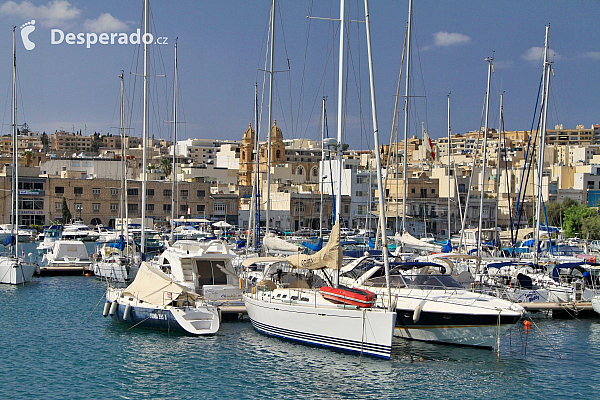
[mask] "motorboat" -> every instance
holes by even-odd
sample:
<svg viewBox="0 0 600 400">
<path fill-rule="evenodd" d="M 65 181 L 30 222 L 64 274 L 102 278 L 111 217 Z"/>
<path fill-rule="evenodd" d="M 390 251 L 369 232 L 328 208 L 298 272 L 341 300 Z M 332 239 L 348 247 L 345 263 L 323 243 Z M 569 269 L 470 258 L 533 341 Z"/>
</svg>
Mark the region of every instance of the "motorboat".
<svg viewBox="0 0 600 400">
<path fill-rule="evenodd" d="M 233 261 L 237 256 L 230 245 L 220 240 L 215 240 L 208 242 L 191 241 L 177 241 L 152 260 L 150 262 L 179 284 L 200 295 L 209 303 L 223 307 L 232 307 L 238 311 L 243 307 L 242 291 L 239 282 L 239 276 L 234 272 Z"/>
<path fill-rule="evenodd" d="M 44 253 L 53 247 L 54 242 L 62 238 L 63 226 L 61 225 L 52 225 L 42 230 L 42 234 L 40 234 L 38 238 L 40 242 L 36 248 L 40 253 Z"/>
<path fill-rule="evenodd" d="M 61 273 L 59 274 L 78 273 L 84 273 L 91 270 L 92 262 L 88 254 L 86 246 L 82 241 L 76 240 L 68 240 L 62 239 L 54 242 L 53 247 L 46 252 L 42 258 L 42 262 L 47 264 L 40 268 L 40 273 L 44 274 Z"/>
<path fill-rule="evenodd" d="M 133 282 L 125 288 L 108 287 L 106 294 L 106 301 L 103 312 L 104 317 L 109 315 L 116 321 L 125 324 L 142 328 L 156 329 L 170 332 L 177 331 L 194 335 L 212 335 L 219 331 L 220 323 L 219 311 L 217 307 L 206 303 L 198 294 L 179 284 L 156 267 L 143 261 Z"/>
<path fill-rule="evenodd" d="M 460 345 L 491 348 L 495 346 L 500 335 L 504 333 L 522 317 L 524 309 L 517 304 L 488 295 L 465 290 L 449 273 L 443 265 L 439 263 L 410 261 L 391 264 L 392 270 L 390 274 L 391 286 L 391 295 L 394 299 L 397 316 L 394 335 L 403 338 Z M 372 257 L 363 257 L 343 267 L 341 271 L 340 282 L 346 286 L 364 289 L 375 293 L 385 301 L 387 294 L 385 287 L 386 283 L 382 263 Z"/>
<path fill-rule="evenodd" d="M 65 225 L 63 229 L 62 238 L 66 240 L 96 241 L 99 237 L 99 234 L 80 221 L 78 221 L 73 223 Z"/>
</svg>

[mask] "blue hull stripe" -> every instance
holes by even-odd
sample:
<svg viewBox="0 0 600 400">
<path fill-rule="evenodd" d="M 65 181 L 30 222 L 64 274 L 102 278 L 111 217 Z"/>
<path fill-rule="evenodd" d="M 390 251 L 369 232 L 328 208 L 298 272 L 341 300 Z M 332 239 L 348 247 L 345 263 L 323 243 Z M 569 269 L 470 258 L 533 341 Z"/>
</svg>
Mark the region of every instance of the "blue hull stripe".
<svg viewBox="0 0 600 400">
<path fill-rule="evenodd" d="M 285 329 L 263 324 L 255 320 L 251 319 L 252 324 L 257 331 L 268 335 L 312 345 L 324 347 L 353 353 L 357 353 L 380 358 L 389 359 L 391 354 L 391 346 L 381 345 L 371 343 L 347 340 Z"/>
</svg>

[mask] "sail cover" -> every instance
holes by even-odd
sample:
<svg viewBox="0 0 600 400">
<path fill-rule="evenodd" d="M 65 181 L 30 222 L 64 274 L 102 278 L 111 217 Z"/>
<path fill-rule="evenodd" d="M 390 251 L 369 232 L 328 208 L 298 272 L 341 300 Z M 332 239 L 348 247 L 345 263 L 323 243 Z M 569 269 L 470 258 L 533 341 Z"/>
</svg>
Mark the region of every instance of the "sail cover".
<svg viewBox="0 0 600 400">
<path fill-rule="evenodd" d="M 319 251 L 311 255 L 301 254 L 288 256 L 286 259 L 290 265 L 296 268 L 302 268 L 315 270 L 324 268 L 339 269 L 341 268 L 343 256 L 343 250 L 340 244 L 340 227 L 338 221 L 333 227 L 327 244 Z"/>
<path fill-rule="evenodd" d="M 173 281 L 172 279 L 160 270 L 151 266 L 143 261 L 133 282 L 124 290 L 123 295 L 127 295 L 132 296 L 147 303 L 154 305 L 168 305 L 172 300 L 185 299 L 197 299 L 199 296 Z"/>
</svg>

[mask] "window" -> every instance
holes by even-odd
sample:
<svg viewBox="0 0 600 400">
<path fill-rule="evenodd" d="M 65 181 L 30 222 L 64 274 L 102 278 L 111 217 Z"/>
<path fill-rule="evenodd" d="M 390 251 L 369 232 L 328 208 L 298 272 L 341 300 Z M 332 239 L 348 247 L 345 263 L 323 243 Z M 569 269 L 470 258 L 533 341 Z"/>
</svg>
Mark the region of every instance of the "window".
<svg viewBox="0 0 600 400">
<path fill-rule="evenodd" d="M 171 197 L 172 195 L 172 191 L 169 189 L 164 189 L 163 192 L 163 196 L 166 197 Z"/>
<path fill-rule="evenodd" d="M 117 203 L 111 203 L 110 206 L 110 210 L 113 211 L 118 211 L 119 207 L 119 204 Z"/>
<path fill-rule="evenodd" d="M 421 188 L 420 191 L 420 198 L 427 198 L 427 189 L 425 188 Z"/>
<path fill-rule="evenodd" d="M 198 190 L 197 193 L 197 197 L 202 198 L 204 198 L 206 195 L 205 190 Z"/>
<path fill-rule="evenodd" d="M 149 196 L 154 196 L 154 189 L 146 189 L 146 195 Z"/>
<path fill-rule="evenodd" d="M 138 188 L 128 188 L 127 191 L 127 195 L 130 196 L 137 196 L 138 194 Z"/>
<path fill-rule="evenodd" d="M 80 211 L 84 208 L 83 207 L 82 203 L 74 203 L 74 210 Z"/>
<path fill-rule="evenodd" d="M 294 209 L 296 213 L 301 213 L 305 212 L 305 205 L 303 203 L 299 202 L 295 204 L 295 208 Z"/>
<path fill-rule="evenodd" d="M 154 204 L 146 204 L 146 211 L 154 211 Z"/>
<path fill-rule="evenodd" d="M 296 170 L 296 174 L 299 175 L 304 175 L 304 168 L 302 166 L 298 166 Z"/>
<path fill-rule="evenodd" d="M 93 188 L 92 190 L 92 194 L 95 195 L 100 195 L 101 192 L 99 191 L 102 189 L 98 188 Z"/>
<path fill-rule="evenodd" d="M 594 189 L 594 181 L 587 181 L 587 188 L 590 189 Z"/>
<path fill-rule="evenodd" d="M 180 193 L 182 197 L 187 198 L 188 196 L 188 190 L 181 190 Z"/>
<path fill-rule="evenodd" d="M 188 206 L 185 204 L 181 204 L 180 207 L 180 212 L 185 213 L 187 213 Z"/>
<path fill-rule="evenodd" d="M 411 189 L 411 193 L 413 194 L 417 191 L 416 190 L 413 186 Z"/>
<path fill-rule="evenodd" d="M 434 188 L 432 188 L 431 191 L 432 194 L 435 194 L 436 193 L 436 189 Z"/>
<path fill-rule="evenodd" d="M 318 177 L 318 169 L 317 167 L 313 167 L 311 171 L 311 176 L 314 178 Z"/>
<path fill-rule="evenodd" d="M 83 188 L 81 187 L 74 187 L 74 194 L 77 195 L 82 195 L 83 193 Z"/>
<path fill-rule="evenodd" d="M 197 205 L 197 212 L 200 213 L 204 214 L 205 210 L 205 206 L 204 204 L 201 204 Z"/>
<path fill-rule="evenodd" d="M 59 186 L 55 187 L 55 194 L 64 194 L 64 187 L 57 187 Z"/>
<path fill-rule="evenodd" d="M 215 203 L 214 206 L 214 212 L 217 213 L 226 213 L 226 204 L 222 203 Z"/>
<path fill-rule="evenodd" d="M 128 204 L 128 208 L 127 206 L 128 212 L 137 212 L 138 210 L 138 204 Z"/>
<path fill-rule="evenodd" d="M 44 203 L 42 199 L 36 200 L 24 199 L 20 199 L 19 202 L 19 208 L 25 210 L 43 210 L 44 206 Z"/>
<path fill-rule="evenodd" d="M 100 210 L 100 203 L 92 203 L 92 211 L 95 212 L 99 212 Z"/>
<path fill-rule="evenodd" d="M 163 204 L 163 211 L 166 212 L 170 212 L 171 210 L 171 204 Z"/>
<path fill-rule="evenodd" d="M 347 214 L 349 213 L 349 205 L 345 204 L 344 207 L 344 213 Z"/>
<path fill-rule="evenodd" d="M 115 188 L 111 188 L 110 191 L 111 196 L 115 196 L 119 195 L 119 189 Z"/>
<path fill-rule="evenodd" d="M 62 208 L 62 202 L 55 202 L 55 209 L 57 210 L 61 210 Z"/>
</svg>

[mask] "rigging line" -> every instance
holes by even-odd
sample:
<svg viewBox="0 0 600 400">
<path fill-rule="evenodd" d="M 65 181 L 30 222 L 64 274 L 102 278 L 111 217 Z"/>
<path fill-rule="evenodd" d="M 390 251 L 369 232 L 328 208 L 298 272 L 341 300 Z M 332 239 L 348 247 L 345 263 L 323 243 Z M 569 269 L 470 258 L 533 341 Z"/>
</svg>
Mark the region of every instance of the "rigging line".
<svg viewBox="0 0 600 400">
<path fill-rule="evenodd" d="M 290 128 L 291 137 L 296 138 L 295 133 L 294 121 L 293 106 L 292 94 L 291 83 L 291 67 L 287 47 L 285 36 L 285 32 L 281 7 L 278 8 L 280 19 L 279 17 L 279 21 L 281 28 L 282 34 L 281 34 L 284 47 L 284 51 L 287 63 L 287 67 L 288 75 L 287 73 L 288 93 L 289 100 L 290 122 Z"/>
<path fill-rule="evenodd" d="M 19 76 L 20 76 L 18 69 L 16 72 L 16 81 L 18 86 L 20 98 L 21 100 L 21 108 L 18 109 L 21 111 L 22 119 L 23 123 L 25 124 L 27 120 L 25 113 L 25 110 L 23 97 L 21 88 L 21 84 Z M 18 125 L 17 121 L 14 123 Z"/>
<path fill-rule="evenodd" d="M 328 47 L 328 51 L 326 53 L 324 70 L 318 85 L 316 93 L 309 116 L 309 118 L 305 126 L 304 136 L 306 136 L 311 121 L 315 113 L 315 110 L 320 101 L 320 97 L 325 96 L 326 93 L 320 94 L 321 90 L 325 88 L 325 79 L 327 75 L 327 68 L 331 59 L 333 55 L 334 49 L 333 40 L 331 40 L 331 46 Z M 337 37 L 337 33 L 334 33 L 334 37 Z M 320 137 L 320 132 L 317 136 Z M 298 123 L 300 122 L 297 118 Z"/>
<path fill-rule="evenodd" d="M 306 73 L 307 59 L 309 38 L 310 34 L 311 20 L 312 19 L 307 17 L 305 39 L 304 54 L 304 58 L 300 88 L 300 91 L 298 103 L 298 108 L 297 112 L 296 125 L 300 125 L 299 124 L 304 115 L 304 93 L 306 77 Z M 311 0 L 308 7 L 307 15 L 312 15 L 312 10 L 314 2 Z M 297 126 L 294 128 L 297 130 Z"/>
</svg>

